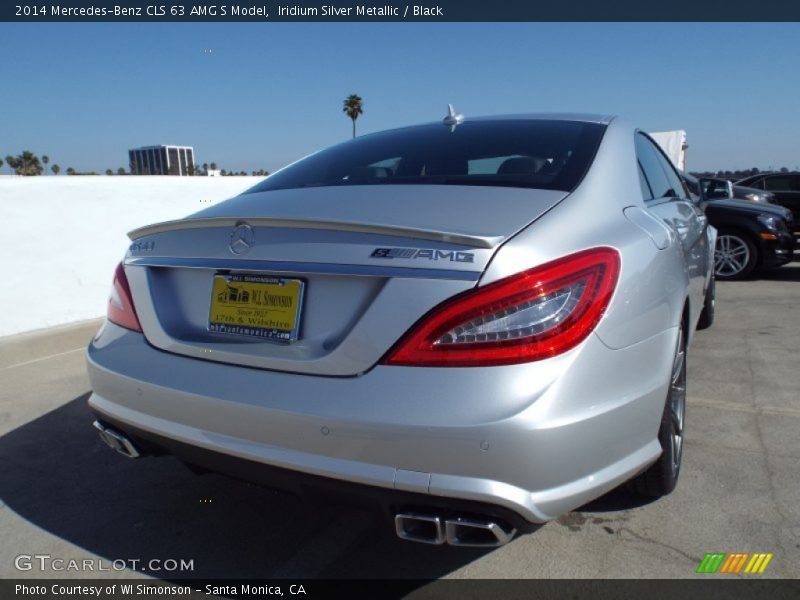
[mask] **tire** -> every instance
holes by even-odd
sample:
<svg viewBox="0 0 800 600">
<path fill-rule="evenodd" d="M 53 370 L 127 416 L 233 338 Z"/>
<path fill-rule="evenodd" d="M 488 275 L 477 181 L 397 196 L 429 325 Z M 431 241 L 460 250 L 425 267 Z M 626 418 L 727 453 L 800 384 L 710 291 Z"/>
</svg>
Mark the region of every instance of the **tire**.
<svg viewBox="0 0 800 600">
<path fill-rule="evenodd" d="M 671 371 L 670 385 L 658 434 L 658 439 L 662 448 L 662 453 L 658 460 L 631 482 L 631 487 L 636 493 L 650 497 L 658 497 L 666 495 L 673 491 L 676 486 L 680 472 L 682 456 L 686 398 L 686 345 L 685 326 L 682 324 L 680 329 Z"/>
<path fill-rule="evenodd" d="M 703 308 L 698 321 L 697 328 L 699 330 L 707 329 L 713 325 L 715 314 L 715 284 L 716 278 L 713 272 L 706 293 Z"/>
<path fill-rule="evenodd" d="M 726 280 L 743 279 L 750 275 L 758 263 L 759 257 L 757 248 L 748 235 L 735 230 L 721 230 L 718 235 L 715 250 L 715 274 L 718 279 Z"/>
</svg>

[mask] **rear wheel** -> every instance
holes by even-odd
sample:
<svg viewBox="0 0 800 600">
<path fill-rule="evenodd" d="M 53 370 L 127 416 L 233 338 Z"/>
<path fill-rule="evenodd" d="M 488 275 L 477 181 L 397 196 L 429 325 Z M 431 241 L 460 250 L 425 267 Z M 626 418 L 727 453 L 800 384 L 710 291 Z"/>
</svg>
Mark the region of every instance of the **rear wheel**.
<svg viewBox="0 0 800 600">
<path fill-rule="evenodd" d="M 751 240 L 744 234 L 733 230 L 721 230 L 718 235 L 715 250 L 715 273 L 717 278 L 724 279 L 739 279 L 747 277 L 753 270 L 758 262 L 758 250 Z"/>
<path fill-rule="evenodd" d="M 686 397 L 686 350 L 685 327 L 682 323 L 679 333 L 672 366 L 669 390 L 658 434 L 658 438 L 662 448 L 662 453 L 658 460 L 631 482 L 634 491 L 643 495 L 655 497 L 666 495 L 673 491 L 676 485 L 680 471 L 682 455 Z"/>
</svg>

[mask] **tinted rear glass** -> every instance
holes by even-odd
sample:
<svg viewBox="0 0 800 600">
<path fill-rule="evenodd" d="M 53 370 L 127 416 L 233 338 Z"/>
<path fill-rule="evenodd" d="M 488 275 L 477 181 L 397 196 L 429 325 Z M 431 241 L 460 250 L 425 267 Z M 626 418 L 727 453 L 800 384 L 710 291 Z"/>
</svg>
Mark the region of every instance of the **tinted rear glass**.
<svg viewBox="0 0 800 600">
<path fill-rule="evenodd" d="M 316 153 L 274 174 L 248 191 L 252 192 L 309 187 L 352 185 L 405 184 L 480 185 L 524 187 L 568 191 L 575 188 L 589 167 L 605 130 L 605 125 L 570 121 L 540 120 L 499 120 L 462 123 L 453 129 L 442 124 L 424 125 L 367 135 Z"/>
</svg>

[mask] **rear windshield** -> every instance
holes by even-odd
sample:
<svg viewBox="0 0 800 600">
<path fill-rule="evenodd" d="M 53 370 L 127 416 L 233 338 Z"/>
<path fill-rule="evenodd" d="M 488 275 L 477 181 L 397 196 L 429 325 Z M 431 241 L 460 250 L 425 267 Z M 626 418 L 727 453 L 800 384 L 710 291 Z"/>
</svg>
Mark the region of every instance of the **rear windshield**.
<svg viewBox="0 0 800 600">
<path fill-rule="evenodd" d="M 390 184 L 424 184 L 506 186 L 572 191 L 580 181 L 591 163 L 606 126 L 594 123 L 548 120 L 487 120 L 463 123 L 453 128 L 443 124 L 422 125 L 363 136 L 316 153 L 272 175 L 247 192 L 252 192 L 309 187 Z"/>
</svg>

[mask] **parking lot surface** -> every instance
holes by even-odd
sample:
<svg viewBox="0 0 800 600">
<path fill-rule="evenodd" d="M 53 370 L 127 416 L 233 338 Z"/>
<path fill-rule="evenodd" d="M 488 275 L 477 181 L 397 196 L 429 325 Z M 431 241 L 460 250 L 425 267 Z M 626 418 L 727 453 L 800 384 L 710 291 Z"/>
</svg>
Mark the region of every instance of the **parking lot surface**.
<svg viewBox="0 0 800 600">
<path fill-rule="evenodd" d="M 100 322 L 0 339 L 0 532 L 0 577 L 130 577 L 138 574 L 130 570 L 105 572 L 17 570 L 14 557 L 25 554 L 101 561 L 166 559 L 193 560 L 193 570 L 186 572 L 144 571 L 153 577 L 216 577 L 519 578 L 693 577 L 706 552 L 769 552 L 775 555 L 763 576 L 800 578 L 800 270 L 797 262 L 748 281 L 717 284 L 717 321 L 710 330 L 698 332 L 689 353 L 687 435 L 681 479 L 674 494 L 649 503 L 618 490 L 494 551 L 429 546 L 399 541 L 391 524 L 368 512 L 326 504 L 298 502 L 294 497 L 213 475 L 196 476 L 172 458 L 128 460 L 110 451 L 97 437 L 85 402 L 90 388 L 85 374 L 83 350 Z"/>
</svg>

